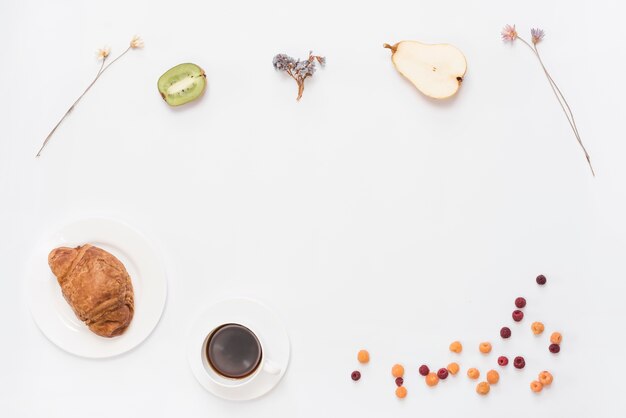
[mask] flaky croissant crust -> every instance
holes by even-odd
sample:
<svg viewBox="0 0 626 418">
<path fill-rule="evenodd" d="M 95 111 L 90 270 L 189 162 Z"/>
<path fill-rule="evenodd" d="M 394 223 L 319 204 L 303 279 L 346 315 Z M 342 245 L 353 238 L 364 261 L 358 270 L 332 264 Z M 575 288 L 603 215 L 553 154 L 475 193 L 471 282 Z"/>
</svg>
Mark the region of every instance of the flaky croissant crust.
<svg viewBox="0 0 626 418">
<path fill-rule="evenodd" d="M 134 315 L 134 294 L 131 280 L 124 266 L 115 256 L 100 248 L 87 244 L 76 248 L 60 247 L 51 251 L 48 258 L 48 262 L 61 287 L 62 294 L 77 316 L 82 321 L 96 334 L 105 337 L 113 337 L 121 334 L 127 329 Z"/>
</svg>

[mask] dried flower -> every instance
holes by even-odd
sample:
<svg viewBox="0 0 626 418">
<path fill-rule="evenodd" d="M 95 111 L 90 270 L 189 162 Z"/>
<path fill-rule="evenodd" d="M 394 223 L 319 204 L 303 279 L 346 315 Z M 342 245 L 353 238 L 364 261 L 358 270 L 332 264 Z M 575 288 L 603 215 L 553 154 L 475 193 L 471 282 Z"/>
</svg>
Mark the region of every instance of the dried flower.
<svg viewBox="0 0 626 418">
<path fill-rule="evenodd" d="M 518 35 L 515 29 L 515 25 L 506 25 L 501 33 L 503 41 L 512 41 L 518 39 L 531 50 L 536 58 L 537 58 L 554 94 L 567 118 L 568 122 L 574 133 L 576 139 L 583 152 L 589 167 L 593 176 L 595 176 L 595 172 L 591 163 L 590 156 L 582 141 L 571 109 L 567 101 L 546 67 L 542 59 L 537 46 L 538 43 L 543 40 L 545 33 L 542 29 L 536 28 L 531 28 L 531 40 L 532 44 L 527 41 Z"/>
<path fill-rule="evenodd" d="M 513 42 L 518 36 L 517 32 L 516 31 L 515 25 L 511 25 L 513 26 L 507 24 L 502 30 L 501 32 L 502 40 L 506 42 Z"/>
<path fill-rule="evenodd" d="M 545 32 L 541 29 L 537 28 L 532 28 L 531 30 L 532 44 L 536 44 L 541 41 L 544 37 L 545 36 Z"/>
<path fill-rule="evenodd" d="M 133 36 L 127 49 L 110 62 L 105 65 L 112 49 L 107 46 L 97 50 L 97 58 L 102 61 L 98 72 L 92 81 L 83 92 L 66 111 L 61 118 L 48 134 L 35 157 L 39 157 L 57 129 L 79 102 L 94 85 L 99 78 L 110 66 L 116 62 L 132 49 L 142 48 L 144 45 L 143 41 L 138 35 Z"/>
<path fill-rule="evenodd" d="M 273 59 L 273 65 L 276 70 L 285 72 L 297 82 L 298 88 L 298 93 L 297 100 L 299 100 L 302 96 L 304 88 L 304 80 L 308 77 L 312 77 L 316 70 L 316 60 L 321 66 L 325 66 L 326 61 L 325 57 L 313 55 L 311 50 L 307 59 L 303 60 L 297 60 L 285 54 L 277 54 Z"/>
<path fill-rule="evenodd" d="M 298 60 L 294 68 L 294 72 L 296 76 L 304 78 L 313 75 L 316 70 L 315 65 L 315 61 L 311 61 L 307 60 L 302 61 Z"/>
<path fill-rule="evenodd" d="M 130 47 L 133 49 L 142 48 L 144 47 L 144 43 L 143 39 L 139 36 L 138 35 L 134 35 L 131 40 L 130 43 Z"/>
<path fill-rule="evenodd" d="M 96 53 L 98 61 L 99 60 L 103 60 L 109 56 L 111 51 L 110 47 L 106 46 L 105 47 L 98 49 Z"/>
<path fill-rule="evenodd" d="M 276 70 L 282 71 L 286 71 L 288 69 L 292 69 L 295 64 L 295 60 L 285 54 L 277 54 L 273 59 L 273 65 Z"/>
</svg>

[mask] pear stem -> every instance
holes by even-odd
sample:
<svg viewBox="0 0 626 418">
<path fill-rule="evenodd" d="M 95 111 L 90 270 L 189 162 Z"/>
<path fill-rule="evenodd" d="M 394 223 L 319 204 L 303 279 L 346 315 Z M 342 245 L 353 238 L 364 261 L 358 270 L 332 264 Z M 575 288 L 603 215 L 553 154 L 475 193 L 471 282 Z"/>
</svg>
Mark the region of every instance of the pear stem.
<svg viewBox="0 0 626 418">
<path fill-rule="evenodd" d="M 397 50 L 397 44 L 393 45 L 390 45 L 384 42 L 383 47 L 386 48 L 390 49 L 394 54 Z"/>
</svg>

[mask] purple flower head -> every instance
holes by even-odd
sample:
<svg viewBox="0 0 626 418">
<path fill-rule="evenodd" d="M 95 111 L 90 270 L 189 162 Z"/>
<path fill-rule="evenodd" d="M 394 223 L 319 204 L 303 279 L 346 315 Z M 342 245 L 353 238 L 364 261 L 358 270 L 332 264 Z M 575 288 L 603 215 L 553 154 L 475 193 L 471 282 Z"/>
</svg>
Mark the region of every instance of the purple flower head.
<svg viewBox="0 0 626 418">
<path fill-rule="evenodd" d="M 295 65 L 294 72 L 295 75 L 303 78 L 308 76 L 312 76 L 316 70 L 315 61 L 310 60 L 306 59 L 308 60 L 297 61 Z"/>
<path fill-rule="evenodd" d="M 531 35 L 533 44 L 537 44 L 539 42 L 544 38 L 545 34 L 544 30 L 537 28 L 532 28 L 531 31 Z"/>
<path fill-rule="evenodd" d="M 283 71 L 292 68 L 295 63 L 294 59 L 285 54 L 277 54 L 273 59 L 273 65 L 276 70 Z"/>
</svg>

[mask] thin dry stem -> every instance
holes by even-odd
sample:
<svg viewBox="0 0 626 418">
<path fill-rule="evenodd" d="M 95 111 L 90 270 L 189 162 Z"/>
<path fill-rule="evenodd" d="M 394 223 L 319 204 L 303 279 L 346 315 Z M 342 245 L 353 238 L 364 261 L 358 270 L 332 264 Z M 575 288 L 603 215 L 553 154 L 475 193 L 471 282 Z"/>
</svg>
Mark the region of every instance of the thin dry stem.
<svg viewBox="0 0 626 418">
<path fill-rule="evenodd" d="M 68 109 L 46 137 L 42 145 L 35 156 L 38 157 L 42 154 L 41 153 L 51 138 L 54 133 L 60 125 L 74 108 L 96 82 L 103 71 L 106 57 L 104 57 L 100 68 L 96 76 L 92 82 L 88 86 L 84 91 L 75 101 Z"/>
<path fill-rule="evenodd" d="M 301 98 L 303 94 L 304 90 L 304 82 L 302 81 L 300 82 L 299 80 L 298 85 L 298 91 L 297 100 L 299 101 Z"/>
<path fill-rule="evenodd" d="M 80 101 L 93 86 L 103 73 L 113 64 L 128 52 L 132 47 L 128 47 L 125 51 L 105 66 L 105 64 L 107 57 L 102 58 L 102 63 L 98 72 L 94 79 L 87 87 L 84 91 L 75 101 L 68 109 L 46 137 L 42 145 L 36 155 L 36 158 L 40 156 L 42 151 L 50 140 L 52 136 L 60 125 L 66 118 Z"/>
<path fill-rule="evenodd" d="M 567 101 L 556 83 L 548 71 L 543 61 L 535 44 L 532 45 L 522 38 L 518 36 L 517 38 L 527 46 L 529 47 L 538 60 L 547 78 L 553 92 L 566 116 L 568 122 L 574 133 L 576 139 L 584 153 L 586 159 L 592 174 L 595 178 L 595 172 L 591 163 L 591 159 L 589 154 L 581 139 L 572 111 Z"/>
</svg>

